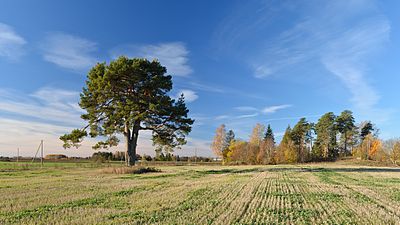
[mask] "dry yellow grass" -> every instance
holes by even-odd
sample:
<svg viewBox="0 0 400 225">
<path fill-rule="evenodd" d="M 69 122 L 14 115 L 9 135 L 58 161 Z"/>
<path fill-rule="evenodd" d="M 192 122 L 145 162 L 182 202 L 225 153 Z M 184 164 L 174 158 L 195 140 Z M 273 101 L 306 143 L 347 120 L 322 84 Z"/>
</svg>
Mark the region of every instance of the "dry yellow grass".
<svg viewBox="0 0 400 225">
<path fill-rule="evenodd" d="M 104 168 L 101 170 L 101 172 L 107 174 L 141 174 L 150 173 L 161 172 L 161 170 L 154 167 L 144 167 L 140 166 L 136 167 L 118 167 L 112 166 L 114 167 L 110 167 Z"/>
<path fill-rule="evenodd" d="M 281 166 L 199 166 L 159 167 L 163 172 L 143 174 L 128 174 L 124 171 L 105 173 L 98 168 L 68 167 L 57 166 L 40 169 L 30 169 L 20 170 L 8 164 L 0 165 L 0 206 L 0 224 L 400 224 L 400 168 L 395 168 L 342 165 L 329 163 L 324 164 Z"/>
</svg>

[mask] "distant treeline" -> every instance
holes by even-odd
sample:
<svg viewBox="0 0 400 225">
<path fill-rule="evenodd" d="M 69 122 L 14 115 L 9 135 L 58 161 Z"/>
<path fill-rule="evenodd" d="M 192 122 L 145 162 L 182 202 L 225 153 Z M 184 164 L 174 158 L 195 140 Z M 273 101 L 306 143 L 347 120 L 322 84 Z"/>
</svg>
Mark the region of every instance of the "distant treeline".
<svg viewBox="0 0 400 225">
<path fill-rule="evenodd" d="M 51 155 L 46 155 L 44 158 L 44 160 L 49 161 L 53 161 L 66 160 L 70 161 L 75 160 L 86 160 L 91 158 L 89 157 L 67 157 L 66 155 L 60 154 L 49 154 Z M 31 161 L 35 158 L 33 157 L 19 156 L 17 160 L 17 157 L 6 157 L 0 156 L 0 161 L 19 161 L 24 162 Z M 36 157 L 35 159 L 36 161 L 40 159 L 40 157 Z"/>
<path fill-rule="evenodd" d="M 193 162 L 209 162 L 213 161 L 213 158 L 209 157 L 205 157 L 193 156 L 189 157 L 185 156 L 174 155 L 171 153 L 167 153 L 157 152 L 156 156 L 153 157 L 149 155 L 143 154 L 144 155 L 136 154 L 136 158 L 140 161 L 183 161 L 188 162 L 186 161 Z M 117 151 L 115 152 L 97 152 L 93 153 L 91 159 L 98 162 L 113 161 L 125 161 L 125 152 Z"/>
<path fill-rule="evenodd" d="M 313 162 L 322 161 L 333 161 L 342 156 L 352 156 L 364 159 L 382 161 L 390 161 L 396 164 L 400 164 L 400 140 L 394 139 L 383 141 L 378 138 L 379 131 L 371 121 L 364 121 L 356 126 L 352 111 L 346 110 L 337 116 L 333 113 L 329 112 L 320 117 L 317 123 L 308 122 L 305 118 L 301 118 L 293 128 L 288 126 L 279 145 L 275 141 L 274 134 L 270 125 L 266 127 L 261 124 L 256 124 L 252 132 L 248 141 L 235 138 L 234 130 L 227 131 L 224 123 L 218 127 L 211 147 L 214 153 L 223 160 L 224 163 L 248 164 L 268 164 L 291 163 Z"/>
<path fill-rule="evenodd" d="M 93 153 L 91 157 L 68 157 L 62 154 L 54 154 L 46 155 L 44 159 L 47 161 L 57 161 L 80 160 L 91 160 L 95 162 L 120 161 L 125 161 L 125 152 L 117 151 L 115 152 L 97 152 Z M 136 159 L 143 162 L 146 161 L 170 161 L 191 162 L 211 162 L 216 160 L 211 157 L 193 156 L 187 157 L 189 156 L 183 156 L 175 155 L 171 153 L 165 153 L 167 154 L 162 153 L 157 153 L 157 155 L 153 157 L 145 154 L 141 155 L 136 153 Z M 0 156 L 0 161 L 17 161 L 17 157 L 6 157 Z M 30 161 L 34 158 L 30 157 L 19 157 L 19 161 Z"/>
</svg>

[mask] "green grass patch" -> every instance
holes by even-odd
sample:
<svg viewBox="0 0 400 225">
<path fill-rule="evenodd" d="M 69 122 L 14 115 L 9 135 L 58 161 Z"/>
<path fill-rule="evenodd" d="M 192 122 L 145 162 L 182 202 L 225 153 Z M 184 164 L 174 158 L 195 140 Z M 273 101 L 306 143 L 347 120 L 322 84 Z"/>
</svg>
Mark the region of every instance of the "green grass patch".
<svg viewBox="0 0 400 225">
<path fill-rule="evenodd" d="M 338 202 L 342 200 L 343 198 L 343 196 L 342 195 L 330 192 L 321 192 L 317 193 L 309 193 L 304 196 L 308 199 L 320 201 L 334 202 Z"/>
<path fill-rule="evenodd" d="M 143 218 L 145 218 L 145 212 L 141 211 L 134 211 L 132 212 L 127 212 L 115 214 L 111 214 L 106 216 L 106 218 L 112 220 L 120 218 L 127 218 L 131 220 L 135 220 Z"/>
<path fill-rule="evenodd" d="M 400 190 L 395 190 L 397 191 L 393 192 L 392 197 L 392 199 L 398 202 L 400 202 Z"/>
<path fill-rule="evenodd" d="M 334 179 L 338 177 L 338 174 L 336 172 L 326 169 L 321 169 L 317 172 L 313 172 L 321 181 L 322 182 L 328 184 L 336 185 L 340 185 L 341 184 Z"/>
<path fill-rule="evenodd" d="M 321 213 L 319 210 L 312 209 L 296 208 L 284 208 L 282 209 L 268 209 L 267 208 L 266 213 L 273 217 L 278 218 L 279 223 L 292 220 L 293 221 L 303 221 L 308 224 L 311 224 L 312 218 L 318 217 Z"/>
<path fill-rule="evenodd" d="M 372 199 L 366 195 L 363 194 L 355 191 L 351 193 L 353 194 L 352 195 L 358 202 L 363 203 L 375 203 L 373 204 L 377 203 Z"/>
</svg>

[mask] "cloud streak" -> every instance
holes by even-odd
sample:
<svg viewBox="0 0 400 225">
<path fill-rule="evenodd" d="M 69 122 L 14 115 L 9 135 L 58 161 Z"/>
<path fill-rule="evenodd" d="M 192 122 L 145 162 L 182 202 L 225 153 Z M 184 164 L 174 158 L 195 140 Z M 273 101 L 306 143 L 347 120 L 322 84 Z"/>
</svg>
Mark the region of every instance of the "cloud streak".
<svg viewBox="0 0 400 225">
<path fill-rule="evenodd" d="M 43 44 L 41 46 L 43 57 L 43 59 L 56 65 L 64 68 L 69 69 L 76 71 L 80 71 L 89 69 L 92 66 L 98 61 L 93 54 L 97 49 L 97 45 L 96 43 L 86 39 L 68 34 L 62 33 L 49 33 L 44 40 Z"/>
<path fill-rule="evenodd" d="M 364 110 L 372 109 L 374 105 L 378 103 L 379 95 L 371 85 L 366 80 L 365 74 L 366 66 L 365 60 L 368 55 L 388 40 L 390 30 L 390 26 L 386 20 L 377 18 L 366 22 L 358 27 L 344 33 L 344 35 L 330 43 L 329 50 L 323 55 L 322 62 L 329 71 L 337 76 L 346 86 L 353 95 L 352 100 L 357 108 Z"/>
<path fill-rule="evenodd" d="M 226 121 L 232 123 L 237 123 L 242 124 L 244 121 L 248 126 L 249 122 L 250 121 L 246 121 L 246 120 L 266 114 L 272 114 L 277 112 L 277 111 L 292 107 L 292 105 L 286 104 L 281 104 L 283 105 L 278 105 L 268 106 L 261 109 L 251 106 L 242 106 L 234 107 L 233 109 L 239 112 L 245 113 L 247 114 L 233 115 L 225 114 L 216 116 L 212 119 L 215 121 L 215 120 Z M 290 118 L 285 118 L 288 119 L 292 119 Z M 210 123 L 212 123 L 211 121 L 210 119 Z"/>
<path fill-rule="evenodd" d="M 6 24 L 2 23 L 0 23 L 0 57 L 3 57 L 13 61 L 19 59 L 24 53 L 24 49 L 23 49 L 26 43 L 27 43 L 25 39 L 15 32 L 15 30 L 10 26 Z"/>
<path fill-rule="evenodd" d="M 25 118 L 36 119 L 56 123 L 78 126 L 82 124 L 80 121 L 80 113 L 82 112 L 77 103 L 79 99 L 79 93 L 71 91 L 46 87 L 39 90 L 29 95 L 28 95 L 14 91 L 6 90 L 0 90 L 0 112 L 12 113 L 13 115 Z"/>
<path fill-rule="evenodd" d="M 30 94 L 23 93 L 13 90 L 0 89 L 0 152 L 5 152 L 5 155 L 12 156 L 16 156 L 13 150 L 19 147 L 23 156 L 33 156 L 38 145 L 41 139 L 45 141 L 45 153 L 60 153 L 70 155 L 88 156 L 92 153 L 91 146 L 95 142 L 92 140 L 85 140 L 80 151 L 70 150 L 63 150 L 61 141 L 57 138 L 61 135 L 74 129 L 82 126 L 83 122 L 80 118 L 81 110 L 77 104 L 79 97 L 79 93 L 67 90 L 46 87 L 38 90 Z"/>
<path fill-rule="evenodd" d="M 237 119 L 249 118 L 258 116 L 260 114 L 258 113 L 255 113 L 251 114 L 247 114 L 236 116 Z"/>
<path fill-rule="evenodd" d="M 184 43 L 178 42 L 172 42 L 170 43 L 165 43 L 150 45 L 124 45 L 114 48 L 111 52 L 111 56 L 116 59 L 118 56 L 123 55 L 130 57 L 144 57 L 150 59 L 158 59 L 162 65 L 166 67 L 168 73 L 177 76 L 186 77 L 190 75 L 194 70 L 189 66 L 188 61 L 189 52 L 186 47 Z"/>
<path fill-rule="evenodd" d="M 221 115 L 217 116 L 213 119 L 216 120 L 221 120 L 230 118 L 230 116 L 228 115 Z"/>
<path fill-rule="evenodd" d="M 254 107 L 250 106 L 237 106 L 239 107 L 235 107 L 234 109 L 240 111 L 258 111 L 258 109 Z"/>
<path fill-rule="evenodd" d="M 285 109 L 291 107 L 292 107 L 292 105 L 286 104 L 282 105 L 278 105 L 265 107 L 266 108 L 262 109 L 262 112 L 268 114 L 274 113 L 278 111 L 278 110 Z"/>
<path fill-rule="evenodd" d="M 254 78 L 264 79 L 273 76 L 292 74 L 304 65 L 319 64 L 326 69 L 327 73 L 336 76 L 341 83 L 346 87 L 351 95 L 350 101 L 358 111 L 373 112 L 379 102 L 379 93 L 369 81 L 368 68 L 368 62 L 389 40 L 391 27 L 389 21 L 380 11 L 375 0 L 339 0 L 320 5 L 316 0 L 301 4 L 295 1 L 283 1 L 279 4 L 274 4 L 270 1 L 263 1 L 248 3 L 239 10 L 233 10 L 232 14 L 220 27 L 219 44 L 224 45 L 225 42 L 239 52 L 241 57 L 247 58 L 249 67 L 253 69 Z M 293 19 L 277 29 L 274 25 L 282 19 L 282 15 Z M 251 15 L 252 20 L 239 20 L 251 11 L 258 12 Z M 226 35 L 232 32 L 241 34 L 232 36 Z M 270 30 L 277 30 L 272 36 Z M 254 37 L 246 36 L 250 32 Z"/>
<path fill-rule="evenodd" d="M 309 16 L 290 29 L 282 33 L 280 37 L 281 41 L 276 46 L 286 46 L 284 47 L 271 47 L 273 53 L 278 55 L 278 60 L 275 65 L 268 65 L 277 72 L 287 67 L 292 67 L 299 63 L 304 63 L 311 60 L 320 61 L 328 71 L 338 77 L 352 95 L 351 100 L 356 108 L 361 111 L 372 111 L 374 106 L 379 102 L 379 95 L 373 86 L 369 84 L 366 72 L 368 57 L 385 43 L 388 39 L 390 31 L 390 26 L 386 18 L 381 15 L 377 14 L 372 1 L 362 1 L 369 4 L 360 4 L 352 0 L 349 7 L 346 2 L 339 1 L 334 3 L 330 3 L 319 12 L 312 16 Z M 334 16 L 340 12 L 341 17 Z"/>
<path fill-rule="evenodd" d="M 258 113 L 269 114 L 275 113 L 280 110 L 292 107 L 292 105 L 288 104 L 280 104 L 282 105 L 277 105 L 267 106 L 262 109 L 259 109 L 255 107 L 249 106 L 242 106 L 234 107 L 235 110 L 243 112 L 257 112 L 257 114 L 258 116 Z"/>
</svg>

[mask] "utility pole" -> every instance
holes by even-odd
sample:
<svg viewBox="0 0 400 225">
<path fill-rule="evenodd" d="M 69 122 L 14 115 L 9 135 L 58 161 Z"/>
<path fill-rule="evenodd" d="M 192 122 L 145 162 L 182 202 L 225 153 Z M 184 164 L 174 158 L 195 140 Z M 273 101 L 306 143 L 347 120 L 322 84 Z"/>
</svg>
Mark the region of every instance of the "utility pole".
<svg viewBox="0 0 400 225">
<path fill-rule="evenodd" d="M 39 152 L 40 149 L 41 151 L 41 160 L 40 158 L 41 162 L 41 167 L 43 167 L 43 154 L 44 150 L 43 141 L 42 139 L 38 147 L 35 155 L 32 160 L 32 162 L 33 164 L 35 160 L 37 156 L 37 155 Z"/>
<path fill-rule="evenodd" d="M 41 140 L 41 167 L 43 167 L 43 151 L 44 147 L 43 144 L 43 140 Z"/>
<path fill-rule="evenodd" d="M 17 148 L 17 164 L 19 161 L 19 148 Z"/>
</svg>

